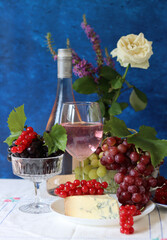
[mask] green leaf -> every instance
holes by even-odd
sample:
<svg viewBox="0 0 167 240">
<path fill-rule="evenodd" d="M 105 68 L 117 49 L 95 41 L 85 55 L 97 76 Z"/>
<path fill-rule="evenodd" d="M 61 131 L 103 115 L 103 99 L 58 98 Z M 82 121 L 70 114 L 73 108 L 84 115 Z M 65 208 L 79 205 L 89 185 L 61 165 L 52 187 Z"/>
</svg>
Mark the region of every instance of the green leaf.
<svg viewBox="0 0 167 240">
<path fill-rule="evenodd" d="M 81 94 L 89 94 L 96 93 L 97 91 L 97 84 L 95 83 L 93 78 L 88 76 L 82 78 L 80 78 L 76 80 L 73 84 L 73 89 L 77 92 Z"/>
<path fill-rule="evenodd" d="M 122 110 L 123 111 L 127 106 L 128 108 L 128 103 L 124 102 L 122 102 L 121 101 L 120 106 Z"/>
<path fill-rule="evenodd" d="M 19 131 L 23 131 L 24 129 L 25 122 L 27 118 L 26 117 L 24 111 L 24 104 L 22 105 L 14 110 L 13 109 L 9 116 L 7 121 L 9 129 L 10 129 L 11 133 L 13 132 L 14 133 Z"/>
<path fill-rule="evenodd" d="M 116 115 L 118 115 L 122 113 L 122 109 L 119 103 L 117 102 L 113 102 L 115 103 L 112 103 L 110 108 L 109 109 L 109 114 L 113 116 Z"/>
<path fill-rule="evenodd" d="M 98 83 L 98 87 L 100 91 L 101 93 L 101 91 L 105 93 L 108 93 L 110 88 L 111 88 L 111 84 L 110 83 L 108 80 L 108 79 L 101 77 L 100 78 Z"/>
<path fill-rule="evenodd" d="M 144 151 L 148 151 L 149 152 L 151 156 L 151 160 L 152 164 L 154 167 L 158 166 L 161 162 L 163 158 L 167 156 L 167 140 L 161 140 L 155 137 L 156 133 L 156 132 L 154 128 L 149 127 L 145 126 L 141 126 L 138 133 L 128 136 L 128 143 L 132 143 L 135 144 L 135 147 L 140 148 Z"/>
<path fill-rule="evenodd" d="M 147 105 L 147 98 L 145 94 L 135 87 L 133 87 L 133 91 L 131 93 L 130 98 L 129 100 L 131 105 L 135 111 L 140 111 L 145 109 Z"/>
<path fill-rule="evenodd" d="M 99 73 L 100 76 L 105 78 L 109 80 L 114 79 L 118 77 L 121 77 L 121 75 L 112 68 L 108 66 L 104 66 L 100 68 Z"/>
<path fill-rule="evenodd" d="M 48 155 L 52 154 L 53 153 L 59 149 L 63 151 L 65 151 L 67 142 L 67 136 L 65 128 L 60 125 L 56 124 L 52 127 L 52 128 L 50 132 L 48 133 L 46 132 L 45 131 L 43 136 L 45 141 L 45 145 L 49 146 L 48 147 Z"/>
<path fill-rule="evenodd" d="M 105 113 L 105 106 L 103 102 L 99 101 L 99 104 L 101 112 L 102 117 L 104 117 Z"/>
<path fill-rule="evenodd" d="M 127 137 L 125 136 L 131 135 L 131 133 L 128 129 L 124 121 L 117 118 L 118 117 L 111 116 L 109 121 L 106 121 L 105 126 L 104 124 L 103 130 L 105 133 L 109 132 L 114 136 L 123 137 Z"/>
<path fill-rule="evenodd" d="M 122 83 L 122 79 L 123 78 L 120 77 L 116 78 L 110 81 L 113 89 L 120 89 L 122 87 L 123 81 Z"/>
<path fill-rule="evenodd" d="M 6 143 L 10 146 L 12 145 L 13 141 L 17 139 L 21 133 L 23 131 L 20 131 L 16 132 L 11 132 L 11 135 L 3 142 Z"/>
</svg>

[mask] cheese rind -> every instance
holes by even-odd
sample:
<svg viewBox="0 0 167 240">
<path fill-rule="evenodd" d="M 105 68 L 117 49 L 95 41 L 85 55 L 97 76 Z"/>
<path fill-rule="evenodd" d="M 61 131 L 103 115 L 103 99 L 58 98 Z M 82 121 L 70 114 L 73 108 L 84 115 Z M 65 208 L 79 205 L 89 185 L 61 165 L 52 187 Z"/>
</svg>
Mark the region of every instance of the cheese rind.
<svg viewBox="0 0 167 240">
<path fill-rule="evenodd" d="M 71 196 L 64 199 L 65 215 L 75 217 L 91 219 L 118 219 L 119 217 L 119 208 L 118 203 L 116 199 L 107 195 L 83 195 L 79 196 Z"/>
</svg>

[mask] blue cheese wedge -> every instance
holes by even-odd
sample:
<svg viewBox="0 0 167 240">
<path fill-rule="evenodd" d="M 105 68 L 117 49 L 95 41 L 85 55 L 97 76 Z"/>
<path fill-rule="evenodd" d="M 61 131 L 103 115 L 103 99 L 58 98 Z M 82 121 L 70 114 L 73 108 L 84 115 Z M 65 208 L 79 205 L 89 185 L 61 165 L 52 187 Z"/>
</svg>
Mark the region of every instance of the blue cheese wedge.
<svg viewBox="0 0 167 240">
<path fill-rule="evenodd" d="M 119 206 L 117 200 L 108 195 L 83 195 L 79 196 L 71 196 L 64 199 L 64 201 L 65 215 L 74 217 L 92 219 L 118 219 L 119 217 Z"/>
</svg>

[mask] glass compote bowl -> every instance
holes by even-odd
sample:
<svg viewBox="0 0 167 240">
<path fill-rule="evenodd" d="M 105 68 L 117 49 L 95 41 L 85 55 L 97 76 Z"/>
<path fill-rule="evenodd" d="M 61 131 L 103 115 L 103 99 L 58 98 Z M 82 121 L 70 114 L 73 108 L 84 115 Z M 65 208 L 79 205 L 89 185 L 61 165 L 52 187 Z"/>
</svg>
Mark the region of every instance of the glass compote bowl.
<svg viewBox="0 0 167 240">
<path fill-rule="evenodd" d="M 12 166 L 13 172 L 15 175 L 25 179 L 28 179 L 34 183 L 35 191 L 35 201 L 32 203 L 25 205 L 22 206 L 18 209 L 23 212 L 37 214 L 50 212 L 50 208 L 49 204 L 41 202 L 39 198 L 38 193 L 40 186 L 40 182 L 44 181 L 53 176 L 60 174 L 62 170 L 63 154 L 59 155 L 61 156 L 57 156 L 45 158 L 28 158 L 16 157 L 12 156 Z"/>
<path fill-rule="evenodd" d="M 66 129 L 67 135 L 67 143 L 66 150 L 71 156 L 80 161 L 80 165 L 82 164 L 83 160 L 90 156 L 94 152 L 95 152 L 101 141 L 103 136 L 103 127 L 101 113 L 99 105 L 97 102 L 68 102 L 63 104 L 61 116 L 61 125 Z"/>
</svg>

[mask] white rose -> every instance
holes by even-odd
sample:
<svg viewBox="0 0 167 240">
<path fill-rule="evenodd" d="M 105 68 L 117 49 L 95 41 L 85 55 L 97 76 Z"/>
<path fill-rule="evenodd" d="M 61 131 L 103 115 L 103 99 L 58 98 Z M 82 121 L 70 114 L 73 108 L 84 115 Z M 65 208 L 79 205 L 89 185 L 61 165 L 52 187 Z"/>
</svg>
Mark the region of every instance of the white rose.
<svg viewBox="0 0 167 240">
<path fill-rule="evenodd" d="M 142 33 L 138 34 L 140 35 L 131 34 L 127 35 L 120 38 L 117 44 L 117 48 L 113 50 L 110 54 L 113 56 L 111 57 L 116 57 L 117 55 L 117 61 L 119 61 L 122 67 L 127 67 L 129 63 L 132 66 L 130 67 L 142 68 L 146 69 L 149 67 L 149 63 L 148 61 L 152 54 L 153 54 L 152 49 L 152 42 L 144 38 L 144 34 Z"/>
</svg>

